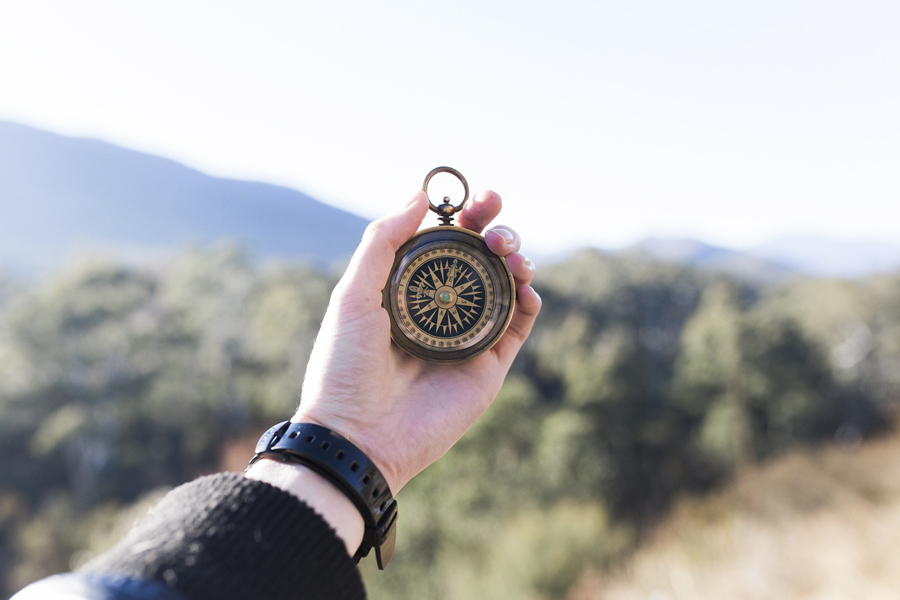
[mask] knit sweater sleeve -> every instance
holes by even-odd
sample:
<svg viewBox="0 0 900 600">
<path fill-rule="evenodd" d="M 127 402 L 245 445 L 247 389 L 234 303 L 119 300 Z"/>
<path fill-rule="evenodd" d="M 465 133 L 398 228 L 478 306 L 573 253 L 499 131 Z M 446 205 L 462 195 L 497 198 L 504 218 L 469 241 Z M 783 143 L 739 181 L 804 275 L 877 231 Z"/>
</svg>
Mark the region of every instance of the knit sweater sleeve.
<svg viewBox="0 0 900 600">
<path fill-rule="evenodd" d="M 173 490 L 111 550 L 86 565 L 82 570 L 88 573 L 102 573 L 163 582 L 191 600 L 255 600 L 260 598 L 309 600 L 328 599 L 357 600 L 366 598 L 360 574 L 341 541 L 330 526 L 314 511 L 294 496 L 272 485 L 235 474 L 221 474 L 201 478 Z"/>
</svg>

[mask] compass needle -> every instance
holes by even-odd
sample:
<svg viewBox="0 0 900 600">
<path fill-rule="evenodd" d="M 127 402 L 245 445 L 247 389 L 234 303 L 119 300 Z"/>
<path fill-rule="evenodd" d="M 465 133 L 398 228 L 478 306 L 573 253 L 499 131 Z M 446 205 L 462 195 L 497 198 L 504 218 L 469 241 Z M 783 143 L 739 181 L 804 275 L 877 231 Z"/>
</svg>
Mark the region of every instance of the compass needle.
<svg viewBox="0 0 900 600">
<path fill-rule="evenodd" d="M 453 287 L 454 282 L 456 277 L 458 265 L 458 260 L 454 259 L 452 264 L 446 282 L 447 287 Z"/>
</svg>

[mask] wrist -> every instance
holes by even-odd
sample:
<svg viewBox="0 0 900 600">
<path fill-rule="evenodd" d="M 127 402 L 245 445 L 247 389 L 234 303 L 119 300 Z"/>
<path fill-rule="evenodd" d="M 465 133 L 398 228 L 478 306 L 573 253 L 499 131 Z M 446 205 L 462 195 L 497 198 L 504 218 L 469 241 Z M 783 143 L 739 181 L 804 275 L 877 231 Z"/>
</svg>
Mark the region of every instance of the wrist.
<svg viewBox="0 0 900 600">
<path fill-rule="evenodd" d="M 250 463 L 251 467 L 261 460 L 270 459 L 280 462 L 303 465 L 320 476 L 348 499 L 358 512 L 363 522 L 363 533 L 361 542 L 352 557 L 357 561 L 374 549 L 379 569 L 384 569 L 393 555 L 396 536 L 397 504 L 383 475 L 373 461 L 362 451 L 346 438 L 327 428 L 316 424 L 285 421 L 270 428 L 259 440 L 256 447 L 256 454 Z M 354 535 L 347 543 L 357 539 Z M 291 485 L 300 483 L 292 480 Z"/>
<path fill-rule="evenodd" d="M 266 482 L 282 489 L 294 495 L 315 511 L 329 524 L 344 543 L 349 555 L 353 556 L 362 542 L 364 529 L 364 521 L 359 511 L 350 499 L 336 486 L 314 471 L 303 465 L 283 462 L 267 459 L 261 459 L 252 465 L 245 473 L 246 477 Z"/>
<path fill-rule="evenodd" d="M 395 494 L 408 482 L 408 478 L 404 479 L 392 466 L 390 462 L 385 459 L 383 454 L 384 444 L 382 439 L 381 444 L 372 440 L 372 434 L 359 430 L 352 421 L 341 419 L 331 419 L 314 417 L 307 413 L 302 408 L 290 419 L 291 423 L 305 423 L 319 426 L 331 430 L 347 440 L 364 453 L 376 466 L 383 476 L 391 491 Z"/>
</svg>

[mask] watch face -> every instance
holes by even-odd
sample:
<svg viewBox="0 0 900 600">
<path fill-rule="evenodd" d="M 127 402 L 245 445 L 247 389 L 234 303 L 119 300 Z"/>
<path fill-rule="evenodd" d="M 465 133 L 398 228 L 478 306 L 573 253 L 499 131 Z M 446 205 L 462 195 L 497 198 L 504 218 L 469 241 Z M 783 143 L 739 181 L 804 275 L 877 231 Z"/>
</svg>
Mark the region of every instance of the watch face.
<svg viewBox="0 0 900 600">
<path fill-rule="evenodd" d="M 474 357 L 490 348 L 505 331 L 512 313 L 514 283 L 504 260 L 491 253 L 480 236 L 457 227 L 438 227 L 419 233 L 398 251 L 391 277 L 385 289 L 384 304 L 391 314 L 393 339 L 401 348 L 414 355 L 433 362 L 458 362 Z"/>
</svg>

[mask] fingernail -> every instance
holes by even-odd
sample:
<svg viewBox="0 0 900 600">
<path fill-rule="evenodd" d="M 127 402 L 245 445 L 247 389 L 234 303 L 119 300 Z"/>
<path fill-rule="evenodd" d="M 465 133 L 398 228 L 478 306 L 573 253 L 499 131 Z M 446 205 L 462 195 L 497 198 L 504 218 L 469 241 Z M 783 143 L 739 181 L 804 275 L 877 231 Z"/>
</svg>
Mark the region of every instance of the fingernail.
<svg viewBox="0 0 900 600">
<path fill-rule="evenodd" d="M 508 244 L 514 241 L 514 235 L 510 231 L 501 228 L 497 228 L 492 230 L 492 231 L 500 236 L 504 241 L 504 242 Z"/>
</svg>

